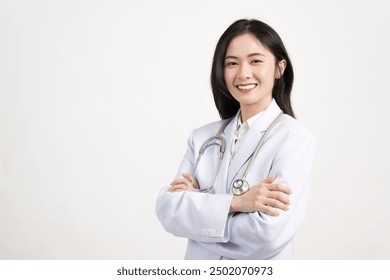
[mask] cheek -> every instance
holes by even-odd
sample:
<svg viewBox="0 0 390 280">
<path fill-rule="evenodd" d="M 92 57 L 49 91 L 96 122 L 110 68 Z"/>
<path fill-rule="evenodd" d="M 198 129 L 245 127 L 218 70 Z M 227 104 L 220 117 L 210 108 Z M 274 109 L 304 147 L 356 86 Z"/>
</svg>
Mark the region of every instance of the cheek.
<svg viewBox="0 0 390 280">
<path fill-rule="evenodd" d="M 259 68 L 257 72 L 259 76 L 266 77 L 273 74 L 272 67 L 271 67 L 268 65 L 264 65 L 263 67 Z"/>
<path fill-rule="evenodd" d="M 234 80 L 234 75 L 233 71 L 231 71 L 225 70 L 224 72 L 224 76 L 225 82 L 229 87 L 229 84 L 232 84 Z"/>
<path fill-rule="evenodd" d="M 272 67 L 265 67 L 261 69 L 257 72 L 257 74 L 258 78 L 264 83 L 273 84 L 274 82 L 275 73 L 274 72 Z"/>
</svg>

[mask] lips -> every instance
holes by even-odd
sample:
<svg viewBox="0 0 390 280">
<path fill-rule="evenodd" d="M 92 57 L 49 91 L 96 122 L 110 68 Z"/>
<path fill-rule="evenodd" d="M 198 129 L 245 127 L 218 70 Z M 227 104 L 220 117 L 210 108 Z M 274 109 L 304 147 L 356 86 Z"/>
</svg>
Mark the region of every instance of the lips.
<svg viewBox="0 0 390 280">
<path fill-rule="evenodd" d="M 256 87 L 258 85 L 255 83 L 252 83 L 248 84 L 240 84 L 236 86 L 239 90 L 250 90 Z"/>
</svg>

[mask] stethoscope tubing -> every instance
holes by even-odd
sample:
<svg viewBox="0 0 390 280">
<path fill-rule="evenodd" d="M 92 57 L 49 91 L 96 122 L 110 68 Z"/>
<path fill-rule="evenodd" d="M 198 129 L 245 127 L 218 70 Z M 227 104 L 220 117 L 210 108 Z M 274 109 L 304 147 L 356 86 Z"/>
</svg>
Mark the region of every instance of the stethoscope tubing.
<svg viewBox="0 0 390 280">
<path fill-rule="evenodd" d="M 222 133 L 229 123 L 230 123 L 231 119 L 228 119 L 221 127 L 216 134 L 205 141 L 199 150 L 198 156 L 196 161 L 192 178 L 191 182 L 192 186 L 194 186 L 196 171 L 201 158 L 207 148 L 214 145 L 220 145 L 220 162 L 217 169 L 216 174 L 210 187 L 203 190 L 199 190 L 199 192 L 208 192 L 213 188 L 215 181 L 220 169 L 222 159 L 224 155 L 226 147 L 226 142 L 225 138 L 221 136 Z M 255 149 L 247 166 L 241 179 L 236 179 L 232 184 L 231 188 L 234 195 L 241 195 L 245 193 L 249 190 L 249 183 L 245 180 L 266 138 L 272 129 L 280 119 L 283 114 L 283 110 L 279 114 L 269 126 L 259 141 Z M 220 144 L 211 142 L 220 140 Z"/>
<path fill-rule="evenodd" d="M 266 138 L 272 129 L 280 119 L 282 117 L 283 113 L 283 111 L 281 111 L 277 117 L 275 119 L 270 125 L 265 132 L 258 143 L 252 156 L 251 159 L 246 168 L 243 175 L 242 180 L 244 180 L 247 176 L 251 167 L 252 167 L 253 163 L 257 156 Z"/>
</svg>

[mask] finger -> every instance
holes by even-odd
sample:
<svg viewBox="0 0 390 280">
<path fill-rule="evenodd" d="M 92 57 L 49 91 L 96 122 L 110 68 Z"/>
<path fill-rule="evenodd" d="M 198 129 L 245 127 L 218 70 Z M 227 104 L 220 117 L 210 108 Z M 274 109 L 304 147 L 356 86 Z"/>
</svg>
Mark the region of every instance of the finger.
<svg viewBox="0 0 390 280">
<path fill-rule="evenodd" d="M 177 189 L 173 191 L 170 192 L 179 192 L 190 191 L 184 188 L 180 188 L 178 189 Z"/>
<path fill-rule="evenodd" d="M 192 176 L 190 173 L 184 172 L 183 171 L 182 176 L 185 178 L 187 178 L 191 180 Z"/>
<path fill-rule="evenodd" d="M 185 179 L 181 178 L 179 179 L 177 179 L 172 182 L 171 185 L 184 184 L 188 186 L 188 187 L 192 187 L 191 183 L 188 179 L 184 178 Z"/>
<path fill-rule="evenodd" d="M 184 191 L 191 190 L 191 188 L 190 188 L 185 184 L 178 184 L 174 185 L 171 185 L 168 189 L 169 192 L 173 192 Z"/>
<path fill-rule="evenodd" d="M 198 180 L 195 178 L 194 177 L 193 183 L 195 188 L 199 189 L 200 188 Z"/>
<path fill-rule="evenodd" d="M 281 210 L 286 211 L 289 209 L 288 205 L 287 205 L 283 203 L 278 200 L 272 199 L 266 199 L 265 202 L 266 205 L 269 206 L 274 207 L 272 208 L 277 208 Z"/>
<path fill-rule="evenodd" d="M 182 173 L 182 175 L 187 181 L 188 179 L 188 182 L 192 183 L 193 177 L 191 174 L 187 173 Z"/>
<path fill-rule="evenodd" d="M 279 216 L 280 213 L 275 208 L 268 206 L 263 206 L 265 207 L 261 210 L 259 211 L 269 215 L 274 216 Z"/>
<path fill-rule="evenodd" d="M 170 185 L 171 186 L 167 189 L 170 191 L 171 191 L 185 187 L 187 187 L 185 184 L 181 183 L 176 183 L 178 184 Z"/>
<path fill-rule="evenodd" d="M 288 195 L 290 195 L 292 192 L 291 188 L 288 187 L 281 184 L 271 184 L 267 186 L 267 189 L 271 191 L 277 191 L 282 192 Z"/>
<path fill-rule="evenodd" d="M 197 179 L 195 178 L 193 178 L 193 176 L 191 174 L 184 172 L 183 171 L 182 176 L 190 182 L 193 183 L 193 187 L 198 188 L 199 188 L 199 184 Z"/>
<path fill-rule="evenodd" d="M 263 183 L 265 183 L 269 184 L 274 183 L 272 182 L 276 179 L 276 175 L 273 175 L 269 177 L 264 180 Z"/>
<path fill-rule="evenodd" d="M 280 192 L 272 191 L 268 193 L 267 197 L 270 198 L 280 201 L 280 202 L 286 204 L 284 205 L 289 205 L 290 203 L 290 201 L 288 197 L 284 194 Z"/>
<path fill-rule="evenodd" d="M 182 183 L 184 179 L 174 179 L 176 180 L 172 181 L 170 185 L 182 184 L 180 183 Z"/>
<path fill-rule="evenodd" d="M 177 185 L 172 185 L 172 183 L 168 189 L 169 192 L 173 192 L 179 188 L 180 188 L 179 185 L 175 184 Z"/>
</svg>

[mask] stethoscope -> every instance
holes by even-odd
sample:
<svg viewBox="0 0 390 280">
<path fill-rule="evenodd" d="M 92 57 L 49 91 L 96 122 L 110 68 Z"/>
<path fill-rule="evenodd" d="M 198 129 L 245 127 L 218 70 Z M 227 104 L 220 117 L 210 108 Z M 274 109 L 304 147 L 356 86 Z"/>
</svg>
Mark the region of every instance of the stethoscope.
<svg viewBox="0 0 390 280">
<path fill-rule="evenodd" d="M 205 188 L 201 190 L 199 188 L 199 192 L 209 192 L 213 187 L 220 168 L 225 151 L 226 147 L 226 142 L 225 138 L 221 136 L 222 133 L 229 123 L 230 123 L 231 119 L 224 123 L 215 135 L 206 140 L 200 148 L 194 169 L 191 183 L 194 187 L 195 177 L 196 171 L 201 158 L 207 148 L 214 145 L 219 145 L 219 162 L 218 167 L 213 180 L 211 186 Z M 233 183 L 231 188 L 234 195 L 241 195 L 245 193 L 249 190 L 249 183 L 245 180 L 253 163 L 255 160 L 266 138 L 269 133 L 283 115 L 283 110 L 279 114 L 269 126 L 259 141 L 245 170 L 243 175 L 241 179 L 236 179 Z M 215 141 L 221 142 L 219 143 Z"/>
</svg>

